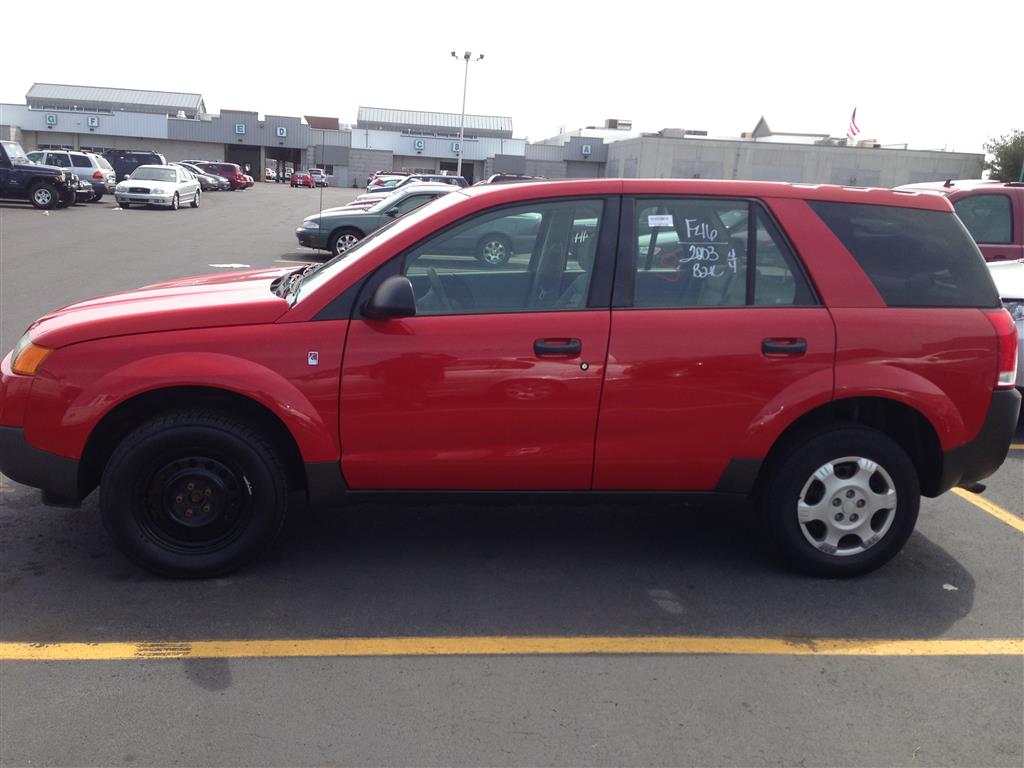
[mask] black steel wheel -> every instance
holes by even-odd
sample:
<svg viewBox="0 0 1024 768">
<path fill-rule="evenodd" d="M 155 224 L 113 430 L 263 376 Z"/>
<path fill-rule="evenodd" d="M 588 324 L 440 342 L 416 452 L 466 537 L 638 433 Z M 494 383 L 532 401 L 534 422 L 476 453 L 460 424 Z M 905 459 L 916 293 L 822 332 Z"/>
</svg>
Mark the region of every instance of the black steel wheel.
<svg viewBox="0 0 1024 768">
<path fill-rule="evenodd" d="M 285 470 L 277 451 L 262 434 L 234 418 L 214 411 L 186 410 L 159 416 L 133 430 L 120 442 L 107 464 L 101 480 L 100 509 L 106 529 L 126 555 L 141 566 L 162 575 L 186 578 L 216 576 L 236 569 L 256 556 L 271 542 L 284 521 L 288 498 Z"/>
</svg>

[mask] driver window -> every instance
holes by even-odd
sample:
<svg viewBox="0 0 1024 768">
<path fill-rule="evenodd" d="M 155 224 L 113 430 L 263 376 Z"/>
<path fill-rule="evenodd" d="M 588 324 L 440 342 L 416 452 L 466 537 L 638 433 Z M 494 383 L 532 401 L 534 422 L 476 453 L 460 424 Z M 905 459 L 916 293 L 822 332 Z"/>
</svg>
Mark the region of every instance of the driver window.
<svg viewBox="0 0 1024 768">
<path fill-rule="evenodd" d="M 423 205 L 433 199 L 433 196 L 425 195 L 410 195 L 393 206 L 388 213 L 395 213 L 397 217 L 405 214 Z"/>
<path fill-rule="evenodd" d="M 459 224 L 405 255 L 403 272 L 413 284 L 417 299 L 417 315 L 435 315 L 556 311 L 586 308 L 604 204 L 598 200 L 566 200 L 507 207 L 481 214 Z"/>
</svg>

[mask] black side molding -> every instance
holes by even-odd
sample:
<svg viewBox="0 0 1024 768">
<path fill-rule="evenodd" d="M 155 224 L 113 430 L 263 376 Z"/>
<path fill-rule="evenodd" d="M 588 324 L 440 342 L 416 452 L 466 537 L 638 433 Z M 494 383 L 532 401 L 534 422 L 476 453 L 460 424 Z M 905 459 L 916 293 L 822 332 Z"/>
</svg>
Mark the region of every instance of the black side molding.
<svg viewBox="0 0 1024 768">
<path fill-rule="evenodd" d="M 77 506 L 82 497 L 79 488 L 78 476 L 79 464 L 77 460 L 40 450 L 27 443 L 21 428 L 0 425 L 0 472 L 16 482 L 42 490 L 44 503 L 62 506 Z"/>
<path fill-rule="evenodd" d="M 763 462 L 759 459 L 743 458 L 733 458 L 723 473 L 715 489 L 716 493 L 748 495 L 752 493 Z"/>
<path fill-rule="evenodd" d="M 305 462 L 305 469 L 308 500 L 311 507 L 340 507 L 346 502 L 347 485 L 341 472 L 339 461 L 329 461 L 327 462 Z"/>
</svg>

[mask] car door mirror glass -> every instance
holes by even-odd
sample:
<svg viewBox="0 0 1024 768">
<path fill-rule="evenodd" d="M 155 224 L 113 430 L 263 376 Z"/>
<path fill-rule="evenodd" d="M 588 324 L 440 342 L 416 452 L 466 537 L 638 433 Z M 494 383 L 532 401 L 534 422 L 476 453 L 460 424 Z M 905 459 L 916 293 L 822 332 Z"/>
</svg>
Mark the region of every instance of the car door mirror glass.
<svg viewBox="0 0 1024 768">
<path fill-rule="evenodd" d="M 416 316 L 416 303 L 413 285 L 407 277 L 400 275 L 394 275 L 384 280 L 377 288 L 363 309 L 363 314 L 370 319 L 382 320 Z"/>
</svg>

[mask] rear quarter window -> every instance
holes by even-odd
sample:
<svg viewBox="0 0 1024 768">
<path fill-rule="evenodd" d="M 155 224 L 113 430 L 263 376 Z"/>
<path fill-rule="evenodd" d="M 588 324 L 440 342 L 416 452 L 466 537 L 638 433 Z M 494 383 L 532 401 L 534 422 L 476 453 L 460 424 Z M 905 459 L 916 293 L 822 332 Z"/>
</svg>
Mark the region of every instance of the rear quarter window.
<svg viewBox="0 0 1024 768">
<path fill-rule="evenodd" d="M 838 238 L 864 271 L 889 307 L 963 307 L 994 308 L 999 306 L 998 295 L 982 257 L 969 233 L 952 213 L 896 207 L 819 201 L 807 201 L 810 206 Z"/>
</svg>

